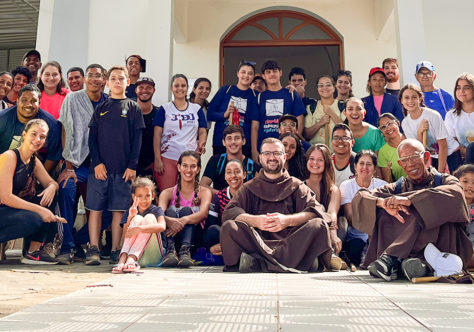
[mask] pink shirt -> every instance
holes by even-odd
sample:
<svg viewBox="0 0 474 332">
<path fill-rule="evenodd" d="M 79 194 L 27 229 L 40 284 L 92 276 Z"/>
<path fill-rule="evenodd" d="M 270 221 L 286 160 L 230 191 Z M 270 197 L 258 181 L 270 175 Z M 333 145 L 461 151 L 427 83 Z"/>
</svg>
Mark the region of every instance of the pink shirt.
<svg viewBox="0 0 474 332">
<path fill-rule="evenodd" d="M 48 95 L 43 91 L 41 95 L 40 108 L 51 114 L 56 120 L 59 118 L 61 106 L 66 96 L 70 91 L 70 90 L 63 88 L 61 90 L 62 93 L 55 93 L 54 95 L 50 96 Z"/>
<path fill-rule="evenodd" d="M 377 111 L 379 116 L 381 115 L 381 108 L 383 101 L 384 95 L 379 95 L 381 96 L 373 96 L 374 101 L 374 105 Z"/>
</svg>

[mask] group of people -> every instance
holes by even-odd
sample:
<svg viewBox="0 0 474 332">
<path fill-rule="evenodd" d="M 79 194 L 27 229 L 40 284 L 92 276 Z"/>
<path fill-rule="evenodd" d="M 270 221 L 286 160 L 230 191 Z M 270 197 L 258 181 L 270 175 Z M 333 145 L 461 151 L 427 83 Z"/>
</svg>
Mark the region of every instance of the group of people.
<svg viewBox="0 0 474 332">
<path fill-rule="evenodd" d="M 211 80 L 204 78 L 197 79 L 188 98 L 188 78 L 182 74 L 173 75 L 170 84 L 173 100 L 159 107 L 151 104 L 156 85 L 152 78 L 139 76 L 146 71 L 146 61 L 139 55 L 128 56 L 125 66 L 115 66 L 107 70 L 98 64 L 91 64 L 84 70 L 75 66 L 67 72 L 68 90 L 63 79 L 61 65 L 54 60 L 42 65 L 39 51 L 26 52 L 21 66 L 10 72 L 0 73 L 0 97 L 4 110 L 0 112 L 0 196 L 2 215 L 0 242 L 23 237 L 25 241 L 22 263 L 70 264 L 79 258 L 89 265 L 101 264 L 102 231 L 106 231 L 113 273 L 136 272 L 141 266 L 190 267 L 199 259 L 205 264 L 224 264 L 224 271 L 257 272 L 310 272 L 339 270 L 347 266 L 367 268 L 371 275 L 388 281 L 403 275 L 409 279 L 427 274 L 437 267 L 427 265 L 422 252 L 430 242 L 441 251 L 461 257 L 463 267 L 471 266 L 474 231 L 469 223 L 473 213 L 474 193 L 473 145 L 474 135 L 474 75 L 467 73 L 461 74 L 455 82 L 454 96 L 434 86 L 436 72 L 431 62 L 423 61 L 416 66 L 415 77 L 420 86 L 410 83 L 400 88 L 397 59 L 389 58 L 369 71 L 367 87 L 369 96 L 361 99 L 353 96 L 351 71 L 339 71 L 335 76 L 323 75 L 316 80 L 318 100 L 306 96 L 307 79 L 303 69 L 295 66 L 288 75 L 288 86 L 281 85 L 282 70 L 274 59 L 264 62 L 257 76 L 255 62 L 242 61 L 237 69 L 237 84 L 222 86 L 209 103 Z M 74 225 L 81 195 L 87 210 L 87 225 L 76 231 Z M 213 154 L 204 168 L 200 163 L 211 127 Z M 203 248 L 207 255 L 198 258 L 196 248 Z M 63 240 L 59 249 L 54 244 L 58 238 Z"/>
</svg>

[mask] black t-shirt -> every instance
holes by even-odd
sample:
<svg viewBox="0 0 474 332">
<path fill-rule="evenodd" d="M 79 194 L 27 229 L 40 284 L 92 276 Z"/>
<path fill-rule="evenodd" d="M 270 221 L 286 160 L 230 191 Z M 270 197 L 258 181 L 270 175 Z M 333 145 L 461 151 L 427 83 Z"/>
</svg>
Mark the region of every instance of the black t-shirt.
<svg viewBox="0 0 474 332">
<path fill-rule="evenodd" d="M 144 170 L 154 162 L 154 156 L 153 143 L 154 131 L 153 120 L 159 108 L 153 105 L 152 111 L 147 114 L 143 114 L 144 124 L 145 122 L 145 128 L 142 135 L 142 145 L 140 150 L 140 154 L 138 162 L 137 170 Z"/>
<path fill-rule="evenodd" d="M 89 143 L 91 162 L 90 172 L 93 172 L 93 168 L 99 164 L 104 163 L 109 174 L 122 174 L 126 168 L 136 169 L 141 145 L 141 140 L 142 130 L 145 126 L 141 110 L 137 103 L 127 98 L 123 99 L 119 99 L 109 98 L 96 108 L 89 124 L 90 130 Z"/>
<path fill-rule="evenodd" d="M 386 89 L 386 93 L 390 94 L 398 98 L 399 96 L 400 89 Z"/>
<path fill-rule="evenodd" d="M 217 190 L 221 190 L 227 187 L 228 185 L 225 179 L 225 168 L 228 161 L 227 157 L 220 157 L 223 155 L 213 155 L 209 160 L 207 164 L 203 175 L 211 179 L 213 183 L 213 188 Z M 246 157 L 243 161 L 244 169 L 246 171 L 247 175 L 246 181 L 253 178 L 260 168 L 260 166 L 253 162 L 251 158 Z"/>
<path fill-rule="evenodd" d="M 135 91 L 136 89 L 136 84 L 131 84 L 126 88 L 126 92 L 125 93 L 127 98 L 129 98 L 135 101 L 137 100 L 137 96 Z"/>
</svg>

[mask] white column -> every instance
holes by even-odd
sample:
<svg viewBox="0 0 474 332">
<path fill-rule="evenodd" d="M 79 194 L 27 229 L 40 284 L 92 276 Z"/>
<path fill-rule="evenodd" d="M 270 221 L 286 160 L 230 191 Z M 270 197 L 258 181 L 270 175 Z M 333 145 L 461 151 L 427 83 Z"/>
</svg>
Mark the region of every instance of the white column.
<svg viewBox="0 0 474 332">
<path fill-rule="evenodd" d="M 422 0 L 396 0 L 394 9 L 395 13 L 396 35 L 398 54 L 398 61 L 400 70 L 400 79 L 401 85 L 412 82 L 417 82 L 414 76 L 416 64 L 420 61 L 424 60 L 426 56 L 425 33 L 423 15 L 423 5 Z"/>
</svg>

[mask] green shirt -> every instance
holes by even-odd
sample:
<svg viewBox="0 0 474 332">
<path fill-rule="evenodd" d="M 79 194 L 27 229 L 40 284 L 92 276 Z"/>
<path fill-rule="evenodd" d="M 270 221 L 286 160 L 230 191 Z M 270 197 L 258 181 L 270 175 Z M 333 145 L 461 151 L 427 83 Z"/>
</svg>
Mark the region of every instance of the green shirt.
<svg viewBox="0 0 474 332">
<path fill-rule="evenodd" d="M 377 166 L 382 167 L 388 167 L 388 162 L 392 162 L 391 170 L 394 182 L 403 176 L 407 176 L 402 167 L 398 163 L 398 159 L 397 148 L 392 147 L 386 142 L 379 151 L 378 156 L 378 161 Z"/>
<path fill-rule="evenodd" d="M 368 124 L 369 127 L 368 130 L 364 136 L 358 139 L 355 139 L 355 143 L 353 147 L 353 151 L 357 153 L 362 150 L 371 150 L 375 152 L 379 150 L 385 143 L 383 135 L 378 129 L 372 125 Z"/>
</svg>

